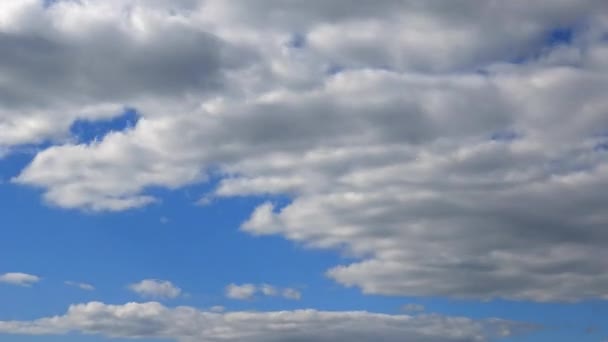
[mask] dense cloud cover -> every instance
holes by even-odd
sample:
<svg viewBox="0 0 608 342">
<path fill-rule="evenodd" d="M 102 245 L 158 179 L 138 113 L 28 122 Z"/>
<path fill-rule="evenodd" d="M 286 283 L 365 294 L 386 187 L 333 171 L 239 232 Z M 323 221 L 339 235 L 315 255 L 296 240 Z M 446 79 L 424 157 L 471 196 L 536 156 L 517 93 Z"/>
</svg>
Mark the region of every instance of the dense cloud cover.
<svg viewBox="0 0 608 342">
<path fill-rule="evenodd" d="M 142 303 L 130 303 L 123 305 L 107 305 L 96 301 L 87 304 L 73 305 L 65 315 L 41 319 L 29 322 L 0 322 L 0 333 L 39 335 L 64 334 L 74 332 L 122 338 L 157 338 L 170 339 L 182 342 L 226 342 L 235 341 L 262 342 L 345 341 L 362 342 L 380 339 L 387 342 L 407 341 L 434 342 L 483 342 L 492 338 L 509 336 L 513 333 L 531 329 L 524 325 L 496 319 L 476 321 L 467 318 L 432 315 L 418 316 L 395 316 L 362 312 L 325 312 L 310 310 L 271 312 L 241 312 L 217 313 L 202 311 L 187 307 L 167 308 L 156 302 Z"/>
<path fill-rule="evenodd" d="M 174 189 L 218 177 L 221 183 L 204 199 L 263 194 L 289 195 L 293 200 L 287 207 L 261 204 L 241 228 L 254 235 L 276 234 L 307 246 L 336 249 L 360 261 L 330 269 L 327 274 L 341 284 L 375 294 L 556 301 L 608 297 L 608 211 L 608 97 L 608 2 L 601 0 L 425 1 L 391 0 L 369 2 L 351 1 L 208 0 L 204 1 L 58 0 L 45 7 L 39 0 L 2 1 L 0 15 L 0 150 L 9 151 L 22 145 L 50 141 L 51 146 L 42 150 L 12 182 L 42 188 L 45 202 L 58 207 L 98 211 L 122 211 L 158 201 L 145 190 L 153 186 Z M 74 142 L 69 129 L 75 119 L 95 121 L 119 116 L 125 108 L 134 108 L 141 117 L 135 126 L 85 143 Z"/>
</svg>

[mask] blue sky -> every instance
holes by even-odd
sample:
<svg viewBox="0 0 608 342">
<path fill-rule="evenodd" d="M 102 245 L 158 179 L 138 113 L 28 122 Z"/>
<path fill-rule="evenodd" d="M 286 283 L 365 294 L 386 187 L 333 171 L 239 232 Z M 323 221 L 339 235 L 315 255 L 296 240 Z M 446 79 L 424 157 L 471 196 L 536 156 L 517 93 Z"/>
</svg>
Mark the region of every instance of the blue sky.
<svg viewBox="0 0 608 342">
<path fill-rule="evenodd" d="M 598 0 L 578 0 L 498 3 L 464 0 L 453 5 L 391 0 L 355 5 L 347 1 L 297 1 L 291 4 L 261 0 L 108 1 L 16 0 L 0 4 L 0 101 L 0 340 L 23 342 L 108 341 L 226 342 L 367 340 L 449 342 L 497 341 L 608 342 L 608 243 L 605 187 L 608 183 L 608 119 L 605 92 L 608 87 L 608 8 Z"/>
</svg>

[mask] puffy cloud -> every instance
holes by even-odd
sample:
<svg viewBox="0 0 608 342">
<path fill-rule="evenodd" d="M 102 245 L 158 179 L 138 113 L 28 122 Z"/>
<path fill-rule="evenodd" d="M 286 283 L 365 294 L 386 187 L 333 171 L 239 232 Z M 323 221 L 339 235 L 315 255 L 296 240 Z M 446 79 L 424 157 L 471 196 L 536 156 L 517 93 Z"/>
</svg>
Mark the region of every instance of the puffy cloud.
<svg viewBox="0 0 608 342">
<path fill-rule="evenodd" d="M 34 284 L 40 282 L 41 278 L 35 275 L 28 274 L 24 273 L 6 273 L 1 275 L 0 276 L 0 283 L 2 283 L 19 286 L 28 287 L 32 286 Z"/>
<path fill-rule="evenodd" d="M 531 329 L 526 325 L 497 319 L 477 320 L 460 317 L 448 317 L 437 315 L 414 316 L 378 314 L 361 311 L 353 312 L 327 312 L 312 310 L 269 312 L 238 312 L 218 313 L 202 311 L 188 307 L 167 308 L 158 303 L 130 303 L 123 305 L 108 305 L 96 302 L 86 304 L 72 305 L 65 315 L 30 321 L 0 321 L 0 333 L 34 335 L 59 335 L 73 332 L 119 338 L 160 338 L 186 342 L 243 341 L 251 342 L 266 341 L 334 341 L 338 340 L 360 342 L 376 340 L 395 341 L 411 340 L 429 342 L 476 342 L 487 341 L 525 331 Z"/>
<path fill-rule="evenodd" d="M 65 285 L 82 289 L 82 290 L 91 291 L 95 290 L 95 288 L 93 285 L 86 283 L 70 281 L 64 281 Z"/>
<path fill-rule="evenodd" d="M 241 300 L 250 299 L 254 296 L 257 290 L 256 286 L 252 284 L 244 284 L 240 285 L 234 284 L 229 284 L 226 288 L 225 292 L 227 297 L 233 299 L 237 299 Z"/>
<path fill-rule="evenodd" d="M 0 69 L 3 75 L 0 81 L 0 147 L 41 142 L 47 139 L 65 138 L 69 127 L 76 118 L 96 120 L 119 115 L 123 106 L 136 106 L 143 102 L 156 101 L 173 101 L 193 94 L 200 95 L 222 87 L 223 71 L 235 67 L 235 60 L 226 55 L 232 48 L 187 17 L 186 7 L 167 2 L 115 1 L 56 1 L 46 8 L 41 0 L 4 1 L 0 8 L 0 48 L 4 52 L 0 58 Z M 241 59 L 245 63 L 250 59 Z"/>
<path fill-rule="evenodd" d="M 174 189 L 206 180 L 212 173 L 221 179 L 215 192 L 204 199 L 265 194 L 286 194 L 294 200 L 284 208 L 262 203 L 241 228 L 255 235 L 275 234 L 311 247 L 337 249 L 356 261 L 330 269 L 327 274 L 338 282 L 374 294 L 514 299 L 544 301 L 608 298 L 607 236 L 605 207 L 608 164 L 607 67 L 605 34 L 608 30 L 604 0 L 586 0 L 481 2 L 472 0 L 444 1 L 378 1 L 371 5 L 349 1 L 178 1 L 90 1 L 60 1 L 46 10 L 31 0 L 3 6 L 0 42 L 9 53 L 0 58 L 0 68 L 10 70 L 0 116 L 0 145 L 8 146 L 58 135 L 79 115 L 92 120 L 115 115 L 123 106 L 134 107 L 142 117 L 134 127 L 86 144 L 68 142 L 41 150 L 13 182 L 42 188 L 46 202 L 61 207 L 101 211 L 130 209 L 158 201 L 145 190 L 154 186 Z M 555 29 L 573 31 L 569 42 L 549 42 Z M 35 78 L 57 79 L 52 88 Z"/>
<path fill-rule="evenodd" d="M 302 296 L 301 292 L 292 288 L 279 288 L 275 286 L 267 284 L 256 285 L 252 284 L 244 284 L 240 285 L 234 284 L 229 284 L 226 288 L 225 293 L 228 298 L 242 300 L 248 300 L 253 298 L 257 293 L 266 296 L 280 296 L 286 299 L 295 300 L 300 300 Z"/>
<path fill-rule="evenodd" d="M 169 281 L 152 279 L 146 279 L 136 283 L 129 285 L 129 289 L 134 292 L 143 297 L 148 298 L 167 298 L 172 299 L 177 297 L 181 295 L 182 290 Z"/>
</svg>

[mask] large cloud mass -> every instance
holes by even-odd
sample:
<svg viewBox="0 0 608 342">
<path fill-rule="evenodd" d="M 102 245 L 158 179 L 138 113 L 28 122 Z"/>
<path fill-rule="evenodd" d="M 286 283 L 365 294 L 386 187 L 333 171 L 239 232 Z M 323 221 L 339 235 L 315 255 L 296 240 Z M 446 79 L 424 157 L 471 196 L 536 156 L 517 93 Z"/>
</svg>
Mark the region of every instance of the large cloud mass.
<svg viewBox="0 0 608 342">
<path fill-rule="evenodd" d="M 288 194 L 294 201 L 281 209 L 267 203 L 258 207 L 242 228 L 256 235 L 276 234 L 312 247 L 337 249 L 361 261 L 331 269 L 327 274 L 342 284 L 378 294 L 520 299 L 542 301 L 608 298 L 608 216 L 606 212 L 608 177 L 608 40 L 608 4 L 603 0 L 479 1 L 377 1 L 366 5 L 356 1 L 134 1 L 56 1 L 46 8 L 38 1 L 5 1 L 0 7 L 0 67 L 0 150 L 51 139 L 57 144 L 44 150 L 12 181 L 42 188 L 46 202 L 60 207 L 93 210 L 123 210 L 155 202 L 145 189 L 152 187 L 177 188 L 205 180 L 211 173 L 222 180 L 212 196 L 223 197 L 263 194 Z M 134 127 L 82 145 L 70 141 L 68 130 L 75 119 L 97 120 L 118 115 L 124 107 L 135 108 L 142 117 Z"/>
<path fill-rule="evenodd" d="M 310 310 L 271 312 L 242 312 L 216 313 L 201 311 L 189 307 L 167 308 L 158 303 L 130 303 L 123 305 L 108 305 L 97 302 L 71 306 L 65 315 L 25 322 L 13 321 L 0 322 L 0 333 L 35 335 L 65 334 L 72 332 L 122 338 L 157 338 L 170 339 L 182 342 L 225 342 L 236 341 L 253 342 L 342 341 L 365 342 L 375 340 L 390 342 L 404 341 L 437 342 L 481 342 L 503 337 L 530 329 L 521 324 L 495 319 L 477 321 L 465 318 L 434 315 L 418 316 L 397 316 L 364 312 L 325 312 Z"/>
</svg>

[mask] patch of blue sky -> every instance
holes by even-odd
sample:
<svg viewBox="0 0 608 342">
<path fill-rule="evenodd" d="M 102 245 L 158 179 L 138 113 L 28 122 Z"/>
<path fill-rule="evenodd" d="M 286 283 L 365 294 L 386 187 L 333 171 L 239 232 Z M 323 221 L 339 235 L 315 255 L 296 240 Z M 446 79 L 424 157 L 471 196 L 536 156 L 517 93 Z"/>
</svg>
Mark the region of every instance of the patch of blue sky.
<svg viewBox="0 0 608 342">
<path fill-rule="evenodd" d="M 599 142 L 594 145 L 593 150 L 596 152 L 608 152 L 608 141 L 601 141 L 603 142 Z"/>
<path fill-rule="evenodd" d="M 134 127 L 137 123 L 139 119 L 138 113 L 132 109 L 125 109 L 123 113 L 111 119 L 91 121 L 78 119 L 71 125 L 70 130 L 71 135 L 80 143 L 89 143 L 96 140 L 99 140 L 109 133 L 111 132 L 122 131 Z"/>
<path fill-rule="evenodd" d="M 289 40 L 287 45 L 291 48 L 300 49 L 306 47 L 307 43 L 307 39 L 305 35 L 300 33 L 296 33 L 292 34 L 291 39 Z"/>
<path fill-rule="evenodd" d="M 561 45 L 566 45 L 571 44 L 574 38 L 575 31 L 574 28 L 568 27 L 559 27 L 561 28 L 556 28 L 552 30 L 547 34 L 545 43 L 550 46 Z"/>
<path fill-rule="evenodd" d="M 500 131 L 496 131 L 490 135 L 490 140 L 498 142 L 506 142 L 506 143 L 514 141 L 522 137 L 521 136 L 521 135 L 516 132 L 512 130 L 504 130 Z"/>
<path fill-rule="evenodd" d="M 507 61 L 512 64 L 524 64 L 537 59 L 546 53 L 546 51 L 560 46 L 572 44 L 575 38 L 576 30 L 574 27 L 558 27 L 544 33 L 546 34 L 540 39 L 542 40 L 537 49 L 528 54 L 517 56 Z"/>
</svg>

